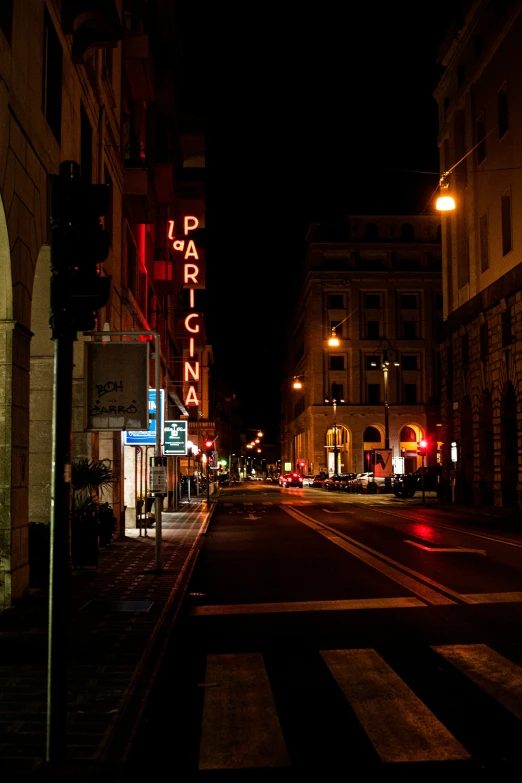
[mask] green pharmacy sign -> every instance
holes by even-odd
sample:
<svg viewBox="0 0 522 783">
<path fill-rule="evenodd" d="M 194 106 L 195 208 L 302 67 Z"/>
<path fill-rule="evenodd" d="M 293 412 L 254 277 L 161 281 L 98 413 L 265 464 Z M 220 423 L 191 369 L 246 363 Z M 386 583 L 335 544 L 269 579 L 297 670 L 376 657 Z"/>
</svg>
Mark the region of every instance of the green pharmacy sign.
<svg viewBox="0 0 522 783">
<path fill-rule="evenodd" d="M 188 421 L 165 421 L 164 432 L 164 440 L 163 455 L 172 455 L 183 456 L 187 455 L 187 449 Z"/>
</svg>

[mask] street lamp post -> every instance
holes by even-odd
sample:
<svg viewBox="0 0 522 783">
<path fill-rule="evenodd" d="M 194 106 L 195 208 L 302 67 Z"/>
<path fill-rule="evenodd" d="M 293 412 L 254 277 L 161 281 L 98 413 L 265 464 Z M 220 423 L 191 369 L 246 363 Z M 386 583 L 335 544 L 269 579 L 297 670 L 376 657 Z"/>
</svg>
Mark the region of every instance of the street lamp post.
<svg viewBox="0 0 522 783">
<path fill-rule="evenodd" d="M 339 474 L 339 470 L 338 457 L 339 452 L 337 434 L 337 426 L 336 413 L 338 400 L 334 397 L 331 401 L 329 398 L 325 398 L 325 402 L 328 403 L 332 402 L 334 414 L 333 435 L 334 433 L 334 474 L 337 475 Z M 342 403 L 344 402 L 343 398 L 338 401 Z"/>
<path fill-rule="evenodd" d="M 385 336 L 380 339 L 378 350 L 377 348 L 376 355 L 382 356 L 382 365 L 384 385 L 384 420 L 385 436 L 384 441 L 386 450 L 390 450 L 389 425 L 389 412 L 388 389 L 388 374 L 390 365 L 393 357 L 393 365 L 397 367 L 400 366 L 398 361 L 396 361 L 396 350 L 392 348 L 390 342 Z M 385 487 L 391 490 L 391 480 L 390 476 L 385 476 Z M 372 366 L 377 366 L 377 362 L 372 362 Z"/>
</svg>

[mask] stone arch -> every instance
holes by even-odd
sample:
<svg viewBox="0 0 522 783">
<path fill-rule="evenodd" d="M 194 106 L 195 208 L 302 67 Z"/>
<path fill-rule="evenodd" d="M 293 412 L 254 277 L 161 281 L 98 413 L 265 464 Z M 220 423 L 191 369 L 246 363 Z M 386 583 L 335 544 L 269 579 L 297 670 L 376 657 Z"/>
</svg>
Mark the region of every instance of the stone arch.
<svg viewBox="0 0 522 783">
<path fill-rule="evenodd" d="M 460 494 L 462 502 L 473 505 L 473 480 L 474 458 L 473 425 L 473 416 L 471 400 L 468 395 L 462 400 L 461 407 L 461 456 L 460 472 L 461 480 L 461 492 Z"/>
<path fill-rule="evenodd" d="M 5 213 L 1 193 L 0 196 L 0 321 L 13 320 L 12 274 L 11 271 L 11 261 L 9 237 Z"/>
<path fill-rule="evenodd" d="M 491 505 L 494 501 L 494 491 L 493 487 L 494 477 L 494 440 L 493 417 L 493 404 L 491 394 L 486 388 L 482 394 L 479 410 L 479 431 L 480 471 L 480 482 L 479 486 L 480 494 L 480 502 L 485 505 Z"/>
<path fill-rule="evenodd" d="M 507 382 L 503 390 L 501 414 L 501 471 L 502 505 L 506 507 L 518 507 L 518 493 L 517 489 L 518 477 L 518 438 L 517 403 L 515 388 L 511 382 Z"/>
<path fill-rule="evenodd" d="M 384 428 L 378 424 L 370 424 L 365 429 L 363 433 L 363 471 L 372 471 L 371 454 L 373 448 L 384 448 L 385 438 Z"/>
<path fill-rule="evenodd" d="M 417 456 L 417 444 L 423 436 L 423 430 L 418 424 L 410 423 L 402 426 L 399 435 L 399 451 L 400 455 L 404 460 L 404 473 L 410 473 L 415 471 L 421 462 Z"/>
<path fill-rule="evenodd" d="M 347 472 L 351 463 L 352 457 L 352 439 L 350 430 L 343 425 L 336 424 L 336 432 L 332 426 L 327 430 L 326 434 L 327 460 L 328 472 L 331 473 L 335 472 L 334 463 L 335 446 L 337 445 L 339 472 Z"/>
</svg>

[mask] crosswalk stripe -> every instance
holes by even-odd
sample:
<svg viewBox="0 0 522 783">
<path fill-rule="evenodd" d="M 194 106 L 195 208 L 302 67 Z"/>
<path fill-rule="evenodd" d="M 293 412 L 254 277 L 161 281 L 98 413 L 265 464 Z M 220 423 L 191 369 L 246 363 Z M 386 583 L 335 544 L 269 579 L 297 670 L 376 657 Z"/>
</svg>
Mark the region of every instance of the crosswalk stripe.
<svg viewBox="0 0 522 783">
<path fill-rule="evenodd" d="M 247 654 L 209 655 L 207 659 L 206 684 L 210 687 L 205 688 L 199 760 L 199 769 L 239 769 L 269 767 L 289 767 L 290 763 L 262 655 Z"/>
<path fill-rule="evenodd" d="M 488 693 L 519 719 L 522 719 L 522 668 L 482 643 L 481 644 L 451 645 L 434 646 L 433 649 L 451 663 L 481 688 Z"/>
<path fill-rule="evenodd" d="M 380 757 L 385 763 L 466 760 L 471 758 L 466 750 L 382 658 L 375 650 L 371 649 L 321 651 L 321 655 L 334 677 Z"/>
<path fill-rule="evenodd" d="M 211 605 L 193 606 L 190 610 L 190 616 L 206 616 L 246 614 L 287 613 L 298 612 L 362 610 L 373 609 L 389 609 L 426 607 L 427 604 L 412 596 L 392 598 L 370 598 L 315 601 L 267 603 Z"/>
</svg>

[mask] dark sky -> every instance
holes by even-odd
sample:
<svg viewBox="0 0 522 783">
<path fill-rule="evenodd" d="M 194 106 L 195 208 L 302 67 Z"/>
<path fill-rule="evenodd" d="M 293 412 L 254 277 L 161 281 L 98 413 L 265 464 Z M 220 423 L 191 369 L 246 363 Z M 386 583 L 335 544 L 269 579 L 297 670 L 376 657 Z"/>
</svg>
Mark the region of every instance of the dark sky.
<svg viewBox="0 0 522 783">
<path fill-rule="evenodd" d="M 179 13 L 184 55 L 185 101 L 207 118 L 207 331 L 214 350 L 214 374 L 230 381 L 243 405 L 248 426 L 263 428 L 272 442 L 279 434 L 280 394 L 290 287 L 304 256 L 304 236 L 311 221 L 340 222 L 349 214 L 423 212 L 439 178 L 410 171 L 439 171 L 437 108 L 432 93 L 440 73 L 436 53 L 459 2 L 426 2 L 412 15 L 413 3 L 359 4 L 324 1 L 313 6 L 290 4 L 296 11 L 285 9 L 285 3 L 244 6 L 244 15 L 219 7 L 206 14 L 190 3 Z"/>
</svg>

